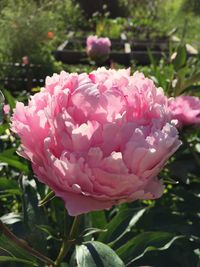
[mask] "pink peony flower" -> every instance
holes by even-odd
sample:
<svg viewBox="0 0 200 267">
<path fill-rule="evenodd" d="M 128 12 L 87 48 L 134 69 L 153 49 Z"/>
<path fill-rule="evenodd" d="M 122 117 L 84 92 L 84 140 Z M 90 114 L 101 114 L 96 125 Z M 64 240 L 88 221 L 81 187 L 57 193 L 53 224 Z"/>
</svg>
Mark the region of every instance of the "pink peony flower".
<svg viewBox="0 0 200 267">
<path fill-rule="evenodd" d="M 12 118 L 12 129 L 21 139 L 21 155 L 31 161 L 33 169 L 39 180 L 54 190 L 55 194 L 63 199 L 70 215 L 77 215 L 91 211 L 111 208 L 114 204 L 142 199 L 153 199 L 161 196 L 164 188 L 162 181 L 156 177 L 168 158 L 177 150 L 181 143 L 178 139 L 178 135 L 176 127 L 170 124 L 171 119 L 168 107 L 168 101 L 161 88 L 156 88 L 152 80 L 145 78 L 143 74 L 137 72 L 131 77 L 128 70 L 108 70 L 100 68 L 89 74 L 84 73 L 79 75 L 75 73 L 69 74 L 63 71 L 59 74 L 55 74 L 51 77 L 46 77 L 46 86 L 38 93 L 32 96 L 27 107 L 22 103 L 18 102 Z"/>
<path fill-rule="evenodd" d="M 177 97 L 169 100 L 169 107 L 172 113 L 172 118 L 178 120 L 178 127 L 194 124 L 200 124 L 200 100 L 198 97 L 190 96 L 179 96 Z"/>
<path fill-rule="evenodd" d="M 5 113 L 6 115 L 9 114 L 10 110 L 10 105 L 6 104 L 3 106 L 4 115 Z"/>
<path fill-rule="evenodd" d="M 110 52 L 111 43 L 109 39 L 110 38 L 99 38 L 96 36 L 89 36 L 87 39 L 86 43 L 87 45 L 86 50 L 89 57 L 93 60 L 100 63 L 105 61 L 109 56 Z"/>
</svg>

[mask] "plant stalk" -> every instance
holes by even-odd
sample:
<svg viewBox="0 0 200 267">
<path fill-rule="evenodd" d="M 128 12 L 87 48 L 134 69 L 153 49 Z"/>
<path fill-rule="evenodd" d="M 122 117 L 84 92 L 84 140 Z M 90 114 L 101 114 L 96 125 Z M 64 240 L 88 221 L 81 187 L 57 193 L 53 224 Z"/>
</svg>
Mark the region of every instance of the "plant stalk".
<svg viewBox="0 0 200 267">
<path fill-rule="evenodd" d="M 81 216 L 76 216 L 74 219 L 69 235 L 69 236 L 64 238 L 63 241 L 62 245 L 60 249 L 60 251 L 56 260 L 55 261 L 54 266 L 59 266 L 64 258 L 67 254 L 72 244 L 75 242 L 77 235 L 81 220 Z"/>
</svg>

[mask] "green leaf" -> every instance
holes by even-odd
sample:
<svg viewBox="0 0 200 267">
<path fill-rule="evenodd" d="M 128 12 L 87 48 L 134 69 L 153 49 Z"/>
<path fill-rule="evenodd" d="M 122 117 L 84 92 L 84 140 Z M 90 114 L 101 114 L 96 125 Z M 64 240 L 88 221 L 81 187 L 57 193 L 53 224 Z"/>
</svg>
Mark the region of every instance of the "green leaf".
<svg viewBox="0 0 200 267">
<path fill-rule="evenodd" d="M 177 50 L 177 54 L 175 58 L 172 62 L 176 71 L 180 69 L 178 68 L 180 68 L 186 63 L 187 57 L 187 53 L 185 45 L 180 45 Z"/>
<path fill-rule="evenodd" d="M 58 235 L 57 231 L 50 226 L 48 225 L 34 225 L 43 232 L 47 234 L 49 236 L 58 241 L 62 241 L 62 239 L 58 237 Z"/>
<path fill-rule="evenodd" d="M 15 261 L 16 258 L 21 259 L 22 259 L 29 262 L 29 264 L 31 264 L 35 266 L 37 266 L 37 262 L 35 258 L 33 258 L 30 254 L 20 247 L 16 245 L 17 244 L 3 234 L 0 234 L 0 253 L 2 257 L 8 257 L 8 253 L 9 254 L 9 258 L 7 258 L 7 261 Z M 2 258 L 0 261 L 6 260 L 6 258 Z"/>
<path fill-rule="evenodd" d="M 15 155 L 12 154 L 15 152 L 12 152 L 16 150 L 14 149 L 15 150 L 11 149 L 7 149 L 9 150 L 6 150 L 0 153 L 0 162 L 2 162 L 6 163 L 11 166 L 16 168 L 25 173 L 29 173 L 29 169 L 27 165 L 28 164 L 25 164 L 19 161 L 19 157 Z"/>
<path fill-rule="evenodd" d="M 140 219 L 143 215 L 147 209 L 145 208 L 143 209 L 142 209 L 138 211 L 134 214 L 125 230 L 123 231 L 121 235 L 108 245 L 112 246 L 111 247 L 124 236 L 125 236 L 126 233 L 130 232 L 135 225 Z"/>
<path fill-rule="evenodd" d="M 92 226 L 96 228 L 105 228 L 105 227 L 107 223 L 106 216 L 105 217 L 105 212 L 103 211 L 94 211 L 96 212 L 91 212 L 89 215 L 92 222 Z"/>
<path fill-rule="evenodd" d="M 16 181 L 12 179 L 12 180 L 5 177 L 0 177 L 0 189 L 1 191 L 5 190 L 14 189 L 19 189 L 19 187 L 17 181 Z"/>
<path fill-rule="evenodd" d="M 38 266 L 37 264 L 30 261 L 14 257 L 8 256 L 0 256 L 0 262 L 18 262 L 28 265 L 34 266 Z"/>
<path fill-rule="evenodd" d="M 16 195 L 22 195 L 22 194 L 19 190 L 15 189 L 10 189 L 8 190 L 0 191 L 0 198 L 2 199 L 3 198 L 12 196 L 12 197 Z"/>
<path fill-rule="evenodd" d="M 158 250 L 165 250 L 169 248 L 175 240 L 180 239 L 178 238 L 183 238 L 183 236 L 173 236 L 175 235 L 170 233 L 164 232 L 145 232 L 138 235 L 119 248 L 116 252 L 121 258 L 125 260 L 125 262 L 129 264 L 137 260 L 143 256 L 147 251 Z"/>
<path fill-rule="evenodd" d="M 29 246 L 25 240 L 21 240 L 10 231 L 8 227 L 6 227 L 0 220 L 0 255 L 3 256 L 12 256 L 10 257 L 26 260 L 32 263 L 32 265 L 37 266 L 42 266 L 38 264 L 38 260 L 49 264 L 53 264 L 53 261 L 49 258 L 42 254 L 38 251 L 34 250 L 33 248 Z"/>
<path fill-rule="evenodd" d="M 0 123 L 0 135 L 4 133 L 6 130 L 7 129 L 9 128 L 9 125 L 6 123 L 5 123 L 1 125 Z"/>
<path fill-rule="evenodd" d="M 44 209 L 38 207 L 38 201 L 39 195 L 38 197 L 37 187 L 34 179 L 30 179 L 30 177 L 23 176 L 21 182 L 21 186 L 23 191 L 22 200 L 23 212 L 23 216 L 24 228 L 26 232 L 26 238 L 31 245 L 36 249 L 44 254 L 47 253 L 46 248 L 47 250 L 47 245 L 46 234 L 45 234 L 35 225 L 48 225 L 48 221 L 47 216 Z"/>
<path fill-rule="evenodd" d="M 200 72 L 196 73 L 183 82 L 183 83 L 180 90 L 179 91 L 178 90 L 179 94 L 186 90 L 187 88 L 193 85 L 198 82 L 200 82 Z"/>
<path fill-rule="evenodd" d="M 8 224 L 13 224 L 17 222 L 21 221 L 22 217 L 21 219 L 21 214 L 17 214 L 17 213 L 12 212 L 7 214 L 6 214 L 0 217 L 0 219 L 3 223 Z"/>
<path fill-rule="evenodd" d="M 73 267 L 85 267 L 89 266 L 92 267 L 96 267 L 96 265 L 89 251 L 85 245 L 80 245 L 82 246 L 76 246 L 75 259 L 73 259 L 73 264 L 72 261 L 70 265 Z"/>
<path fill-rule="evenodd" d="M 3 121 L 3 114 L 4 116 L 3 112 L 3 108 L 5 99 L 3 94 L 0 90 L 0 125 Z"/>
<path fill-rule="evenodd" d="M 157 69 L 157 63 L 154 57 L 153 56 L 153 55 L 150 49 L 147 49 L 149 60 L 150 58 L 150 62 L 152 65 L 155 72 Z"/>
<path fill-rule="evenodd" d="M 62 263 L 61 262 L 60 267 L 71 267 L 66 263 Z"/>
<path fill-rule="evenodd" d="M 102 242 L 109 243 L 114 241 L 123 235 L 133 227 L 141 217 L 144 213 L 146 209 L 124 209 L 120 211 L 119 211 L 115 217 L 105 226 L 105 229 L 107 229 L 107 232 L 100 234 L 98 240 Z"/>
<path fill-rule="evenodd" d="M 1 177 L 0 180 L 0 198 L 4 197 L 6 194 L 6 196 L 21 195 L 22 193 L 19 187 L 17 182 L 14 180 L 8 179 L 4 177 Z"/>
<path fill-rule="evenodd" d="M 139 220 L 143 215 L 147 209 L 148 208 L 145 208 L 138 210 L 132 217 L 130 221 L 126 230 L 126 231 L 130 231 L 133 226 L 134 228 L 134 226 Z"/>
<path fill-rule="evenodd" d="M 94 234 L 97 233 L 107 232 L 107 229 L 92 228 L 86 228 L 81 235 L 82 237 L 86 237 Z"/>
<path fill-rule="evenodd" d="M 16 102 L 15 104 L 15 99 L 10 92 L 6 89 L 2 89 L 2 91 L 4 95 L 6 100 L 10 106 L 11 109 L 15 108 Z"/>
<path fill-rule="evenodd" d="M 100 242 L 96 241 L 92 241 L 83 244 L 79 246 L 76 246 L 76 253 L 75 255 L 77 267 L 117 267 L 125 267 L 124 263 L 122 261 L 112 249 L 108 246 Z"/>
</svg>

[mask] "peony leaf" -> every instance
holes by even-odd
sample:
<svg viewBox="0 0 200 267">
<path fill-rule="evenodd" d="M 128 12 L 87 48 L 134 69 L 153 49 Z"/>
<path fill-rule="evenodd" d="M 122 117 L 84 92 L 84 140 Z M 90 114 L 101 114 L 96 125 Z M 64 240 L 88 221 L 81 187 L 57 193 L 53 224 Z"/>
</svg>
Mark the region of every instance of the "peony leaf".
<svg viewBox="0 0 200 267">
<path fill-rule="evenodd" d="M 12 212 L 10 213 L 8 213 L 0 217 L 0 220 L 5 224 L 13 224 L 21 221 L 22 219 L 21 214 L 16 213 Z"/>
<path fill-rule="evenodd" d="M 15 104 L 15 99 L 9 91 L 5 89 L 2 89 L 4 95 L 6 100 L 9 105 L 11 109 L 15 108 L 16 102 Z"/>
<path fill-rule="evenodd" d="M 125 267 L 124 263 L 122 261 L 112 249 L 108 246 L 100 242 L 96 241 L 92 241 L 83 244 L 79 246 L 76 246 L 76 255 L 75 255 L 77 267 L 89 267 L 87 266 L 94 267 Z"/>
<path fill-rule="evenodd" d="M 21 187 L 23 191 L 23 196 L 22 194 L 23 202 L 23 210 L 24 224 L 26 228 L 27 234 L 26 238 L 37 250 L 41 252 L 46 253 L 46 248 L 47 244 L 46 235 L 42 232 L 35 226 L 38 225 L 47 225 L 47 221 L 48 221 L 47 217 L 44 211 L 44 209 L 38 207 L 38 199 L 37 186 L 34 180 L 29 178 L 29 179 L 25 176 L 23 176 L 21 182 Z M 30 236 L 30 232 L 31 230 L 31 234 Z"/>
<path fill-rule="evenodd" d="M 121 237 L 134 226 L 144 213 L 146 209 L 139 209 L 135 208 L 137 209 L 126 209 L 119 211 L 115 217 L 105 226 L 105 229 L 107 229 L 107 232 L 100 234 L 98 241 L 99 239 L 99 241 L 108 243 L 113 242 L 117 239 L 117 240 Z"/>
<path fill-rule="evenodd" d="M 187 53 L 185 45 L 180 45 L 177 50 L 177 52 L 176 56 L 173 60 L 172 62 L 176 71 L 180 69 L 178 68 L 181 68 L 186 62 L 187 57 Z"/>
<path fill-rule="evenodd" d="M 49 258 L 37 251 L 30 247 L 26 241 L 20 239 L 16 236 L 0 221 L 0 252 L 1 256 L 5 256 L 6 257 L 8 256 L 15 259 L 17 258 L 22 259 L 26 261 L 29 261 L 32 265 L 37 266 L 41 266 L 38 264 L 38 260 L 45 263 L 52 264 L 53 264 L 53 261 Z M 4 260 L 6 259 L 5 257 Z"/>
<path fill-rule="evenodd" d="M 43 232 L 47 234 L 49 237 L 48 236 L 48 240 L 49 238 L 50 237 L 58 241 L 62 241 L 62 239 L 58 237 L 58 235 L 57 231 L 50 226 L 48 225 L 34 225 Z"/>
<path fill-rule="evenodd" d="M 5 133 L 6 129 L 10 128 L 9 127 L 8 123 L 5 123 L 1 125 L 1 122 L 0 124 L 0 135 Z"/>
<path fill-rule="evenodd" d="M 19 187 L 17 182 L 14 180 L 8 179 L 4 177 L 1 177 L 0 180 L 0 198 L 1 198 L 6 195 L 8 196 L 12 195 L 10 196 L 17 195 L 21 195 L 22 193 Z"/>
<path fill-rule="evenodd" d="M 34 263 L 30 261 L 19 258 L 8 256 L 0 256 L 0 262 L 16 262 L 26 264 L 26 266 L 36 266 L 36 267 L 38 266 L 37 263 Z"/>
<path fill-rule="evenodd" d="M 7 149 L 9 150 L 4 150 L 4 151 L 0 153 L 0 162 L 2 162 L 6 163 L 11 166 L 16 168 L 25 173 L 28 173 L 29 172 L 29 168 L 28 168 L 27 164 L 25 164 L 19 161 L 19 157 L 15 155 L 14 156 L 15 150 L 16 149 Z"/>
<path fill-rule="evenodd" d="M 96 212 L 91 212 L 89 215 L 90 218 L 92 222 L 92 226 L 96 228 L 105 228 L 105 227 L 107 224 L 106 215 L 105 217 L 105 212 L 103 211 L 94 211 Z"/>
<path fill-rule="evenodd" d="M 7 261 L 16 261 L 16 259 L 22 259 L 25 261 L 27 261 L 33 265 L 36 266 L 37 262 L 35 258 L 30 255 L 30 254 L 20 247 L 15 244 L 17 243 L 14 242 L 5 235 L 2 232 L 0 235 L 0 251 L 1 257 L 0 262 Z"/>
<path fill-rule="evenodd" d="M 82 232 L 81 236 L 84 237 L 86 237 L 94 234 L 97 233 L 107 232 L 107 229 L 92 228 L 87 228 Z"/>
<path fill-rule="evenodd" d="M 200 72 L 196 73 L 183 82 L 183 83 L 179 91 L 178 90 L 179 94 L 186 90 L 187 88 L 193 85 L 198 82 L 200 82 Z"/>
<path fill-rule="evenodd" d="M 61 262 L 60 267 L 71 267 L 66 263 L 62 263 Z"/>
<path fill-rule="evenodd" d="M 19 189 L 19 188 L 18 184 L 16 180 L 12 180 L 5 177 L 1 177 L 0 180 L 0 189 L 3 190 L 15 189 Z"/>
<path fill-rule="evenodd" d="M 0 90 L 0 125 L 3 121 L 3 108 L 5 99 L 3 94 Z"/>
<path fill-rule="evenodd" d="M 180 238 L 182 238 L 185 236 L 174 236 L 174 234 L 165 232 L 145 232 L 138 235 L 132 239 L 130 240 L 122 246 L 116 251 L 119 256 L 127 262 L 126 266 L 132 266 L 128 264 L 130 264 L 135 261 L 142 257 L 146 252 L 154 250 L 165 250 L 169 248 L 172 244 L 175 241 Z"/>
</svg>

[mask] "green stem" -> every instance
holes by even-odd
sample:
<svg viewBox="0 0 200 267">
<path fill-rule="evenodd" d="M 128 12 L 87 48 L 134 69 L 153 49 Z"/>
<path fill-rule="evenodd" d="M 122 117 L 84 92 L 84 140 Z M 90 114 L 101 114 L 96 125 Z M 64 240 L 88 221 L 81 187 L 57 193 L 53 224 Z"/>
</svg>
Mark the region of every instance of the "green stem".
<svg viewBox="0 0 200 267">
<path fill-rule="evenodd" d="M 45 256 L 39 252 L 30 247 L 26 242 L 19 239 L 11 232 L 10 231 L 0 220 L 0 233 L 2 233 L 15 243 L 15 244 L 28 252 L 33 256 L 37 258 L 41 261 L 49 265 L 54 266 L 55 266 L 53 261 L 49 258 Z"/>
<path fill-rule="evenodd" d="M 55 266 L 59 266 L 62 261 L 67 254 L 71 246 L 74 242 L 76 239 L 81 220 L 80 221 L 81 217 L 80 216 L 76 216 L 78 217 L 75 217 L 70 231 L 69 236 L 64 238 L 62 245 L 60 249 L 60 251 L 56 260 L 55 261 Z"/>
<path fill-rule="evenodd" d="M 55 193 L 52 191 L 51 191 L 43 198 L 45 199 L 42 199 L 39 203 L 39 207 L 44 206 L 44 205 L 55 197 Z"/>
</svg>

